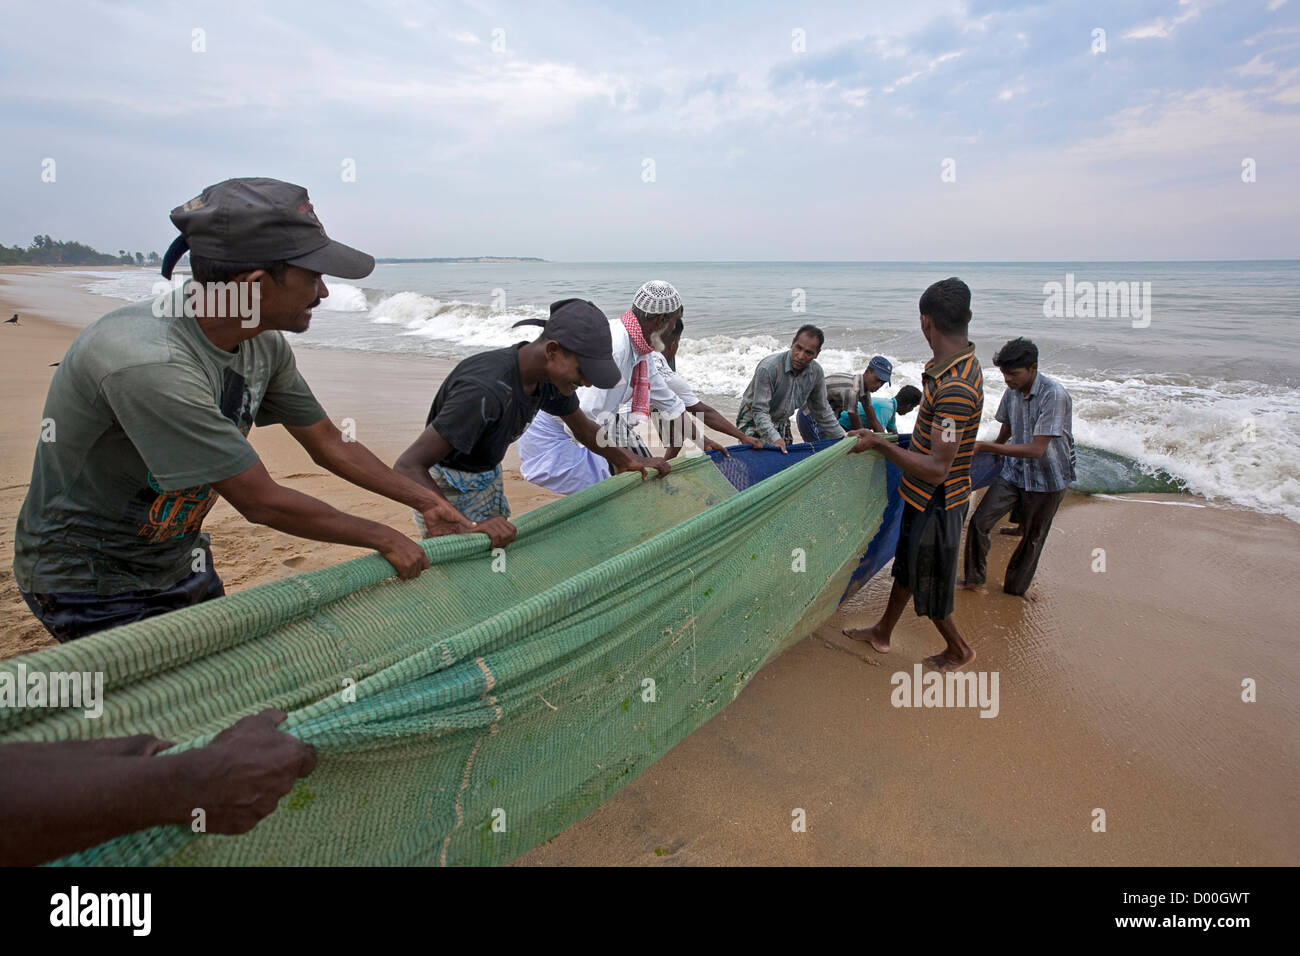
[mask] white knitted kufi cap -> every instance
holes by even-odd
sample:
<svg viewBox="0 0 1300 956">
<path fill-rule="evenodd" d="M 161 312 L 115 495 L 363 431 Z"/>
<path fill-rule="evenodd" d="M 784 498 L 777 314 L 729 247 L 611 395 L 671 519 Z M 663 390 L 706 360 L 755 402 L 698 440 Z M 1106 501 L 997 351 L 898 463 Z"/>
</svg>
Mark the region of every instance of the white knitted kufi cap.
<svg viewBox="0 0 1300 956">
<path fill-rule="evenodd" d="M 634 306 L 642 312 L 648 315 L 668 314 L 677 311 L 682 305 L 678 292 L 670 283 L 662 280 L 651 280 L 640 287 L 634 297 Z"/>
</svg>

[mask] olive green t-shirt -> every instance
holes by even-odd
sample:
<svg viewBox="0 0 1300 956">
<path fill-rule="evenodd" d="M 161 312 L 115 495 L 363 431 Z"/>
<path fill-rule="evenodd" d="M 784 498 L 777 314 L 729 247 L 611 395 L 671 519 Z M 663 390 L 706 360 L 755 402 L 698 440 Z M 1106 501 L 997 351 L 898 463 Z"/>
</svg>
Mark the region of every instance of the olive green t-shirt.
<svg viewBox="0 0 1300 956">
<path fill-rule="evenodd" d="M 77 336 L 56 371 L 48 391 L 30 486 L 16 524 L 14 573 L 18 585 L 28 593 L 91 592 L 106 594 L 171 587 L 191 573 L 195 549 L 208 547 L 200 525 L 218 497 L 210 485 L 246 471 L 259 459 L 246 437 L 253 424 L 312 425 L 326 416 L 297 369 L 292 352 L 280 331 L 264 331 L 228 353 L 210 342 L 193 317 L 184 316 L 184 288 L 156 299 L 132 304 L 101 317 Z"/>
</svg>

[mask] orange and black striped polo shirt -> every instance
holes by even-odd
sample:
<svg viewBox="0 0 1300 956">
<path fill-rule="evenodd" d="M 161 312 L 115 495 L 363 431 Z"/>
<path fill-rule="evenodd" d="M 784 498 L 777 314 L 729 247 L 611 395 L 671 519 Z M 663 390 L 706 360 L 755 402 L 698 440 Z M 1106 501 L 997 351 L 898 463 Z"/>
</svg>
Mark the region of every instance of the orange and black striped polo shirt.
<svg viewBox="0 0 1300 956">
<path fill-rule="evenodd" d="M 968 503 L 971 490 L 969 472 L 983 407 L 982 369 L 974 354 L 974 343 L 965 348 L 941 362 L 933 359 L 926 364 L 923 375 L 923 393 L 911 440 L 911 450 L 921 454 L 931 454 L 930 438 L 933 425 L 939 421 L 941 429 L 950 425 L 960 437 L 959 448 L 945 482 L 945 510 Z M 905 474 L 900 486 L 902 498 L 913 507 L 924 511 L 937 486 Z"/>
</svg>

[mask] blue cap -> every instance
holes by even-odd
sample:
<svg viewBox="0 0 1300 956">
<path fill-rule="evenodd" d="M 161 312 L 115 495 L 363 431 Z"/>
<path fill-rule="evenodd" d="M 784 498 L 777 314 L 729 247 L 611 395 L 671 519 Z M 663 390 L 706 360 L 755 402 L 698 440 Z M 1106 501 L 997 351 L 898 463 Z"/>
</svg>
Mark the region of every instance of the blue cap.
<svg viewBox="0 0 1300 956">
<path fill-rule="evenodd" d="M 869 361 L 868 368 L 873 369 L 882 382 L 889 383 L 892 373 L 892 364 L 884 356 L 876 355 Z"/>
</svg>

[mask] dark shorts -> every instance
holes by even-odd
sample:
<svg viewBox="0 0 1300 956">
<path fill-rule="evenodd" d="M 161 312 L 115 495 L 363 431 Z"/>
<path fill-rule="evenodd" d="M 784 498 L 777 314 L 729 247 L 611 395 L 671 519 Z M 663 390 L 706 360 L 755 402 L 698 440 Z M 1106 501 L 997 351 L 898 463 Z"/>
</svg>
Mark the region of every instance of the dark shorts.
<svg viewBox="0 0 1300 956">
<path fill-rule="evenodd" d="M 904 501 L 899 535 L 892 575 L 912 591 L 916 615 L 942 621 L 953 613 L 962 528 L 968 508 L 968 503 L 952 509 L 944 509 L 944 485 L 935 490 L 924 511 L 920 511 Z"/>
<path fill-rule="evenodd" d="M 206 571 L 193 573 L 169 589 L 121 592 L 110 595 L 101 595 L 90 592 L 65 592 L 46 594 L 20 592 L 36 617 L 57 640 L 64 642 L 200 603 L 225 594 L 223 583 L 213 567 L 208 553 Z"/>
</svg>

